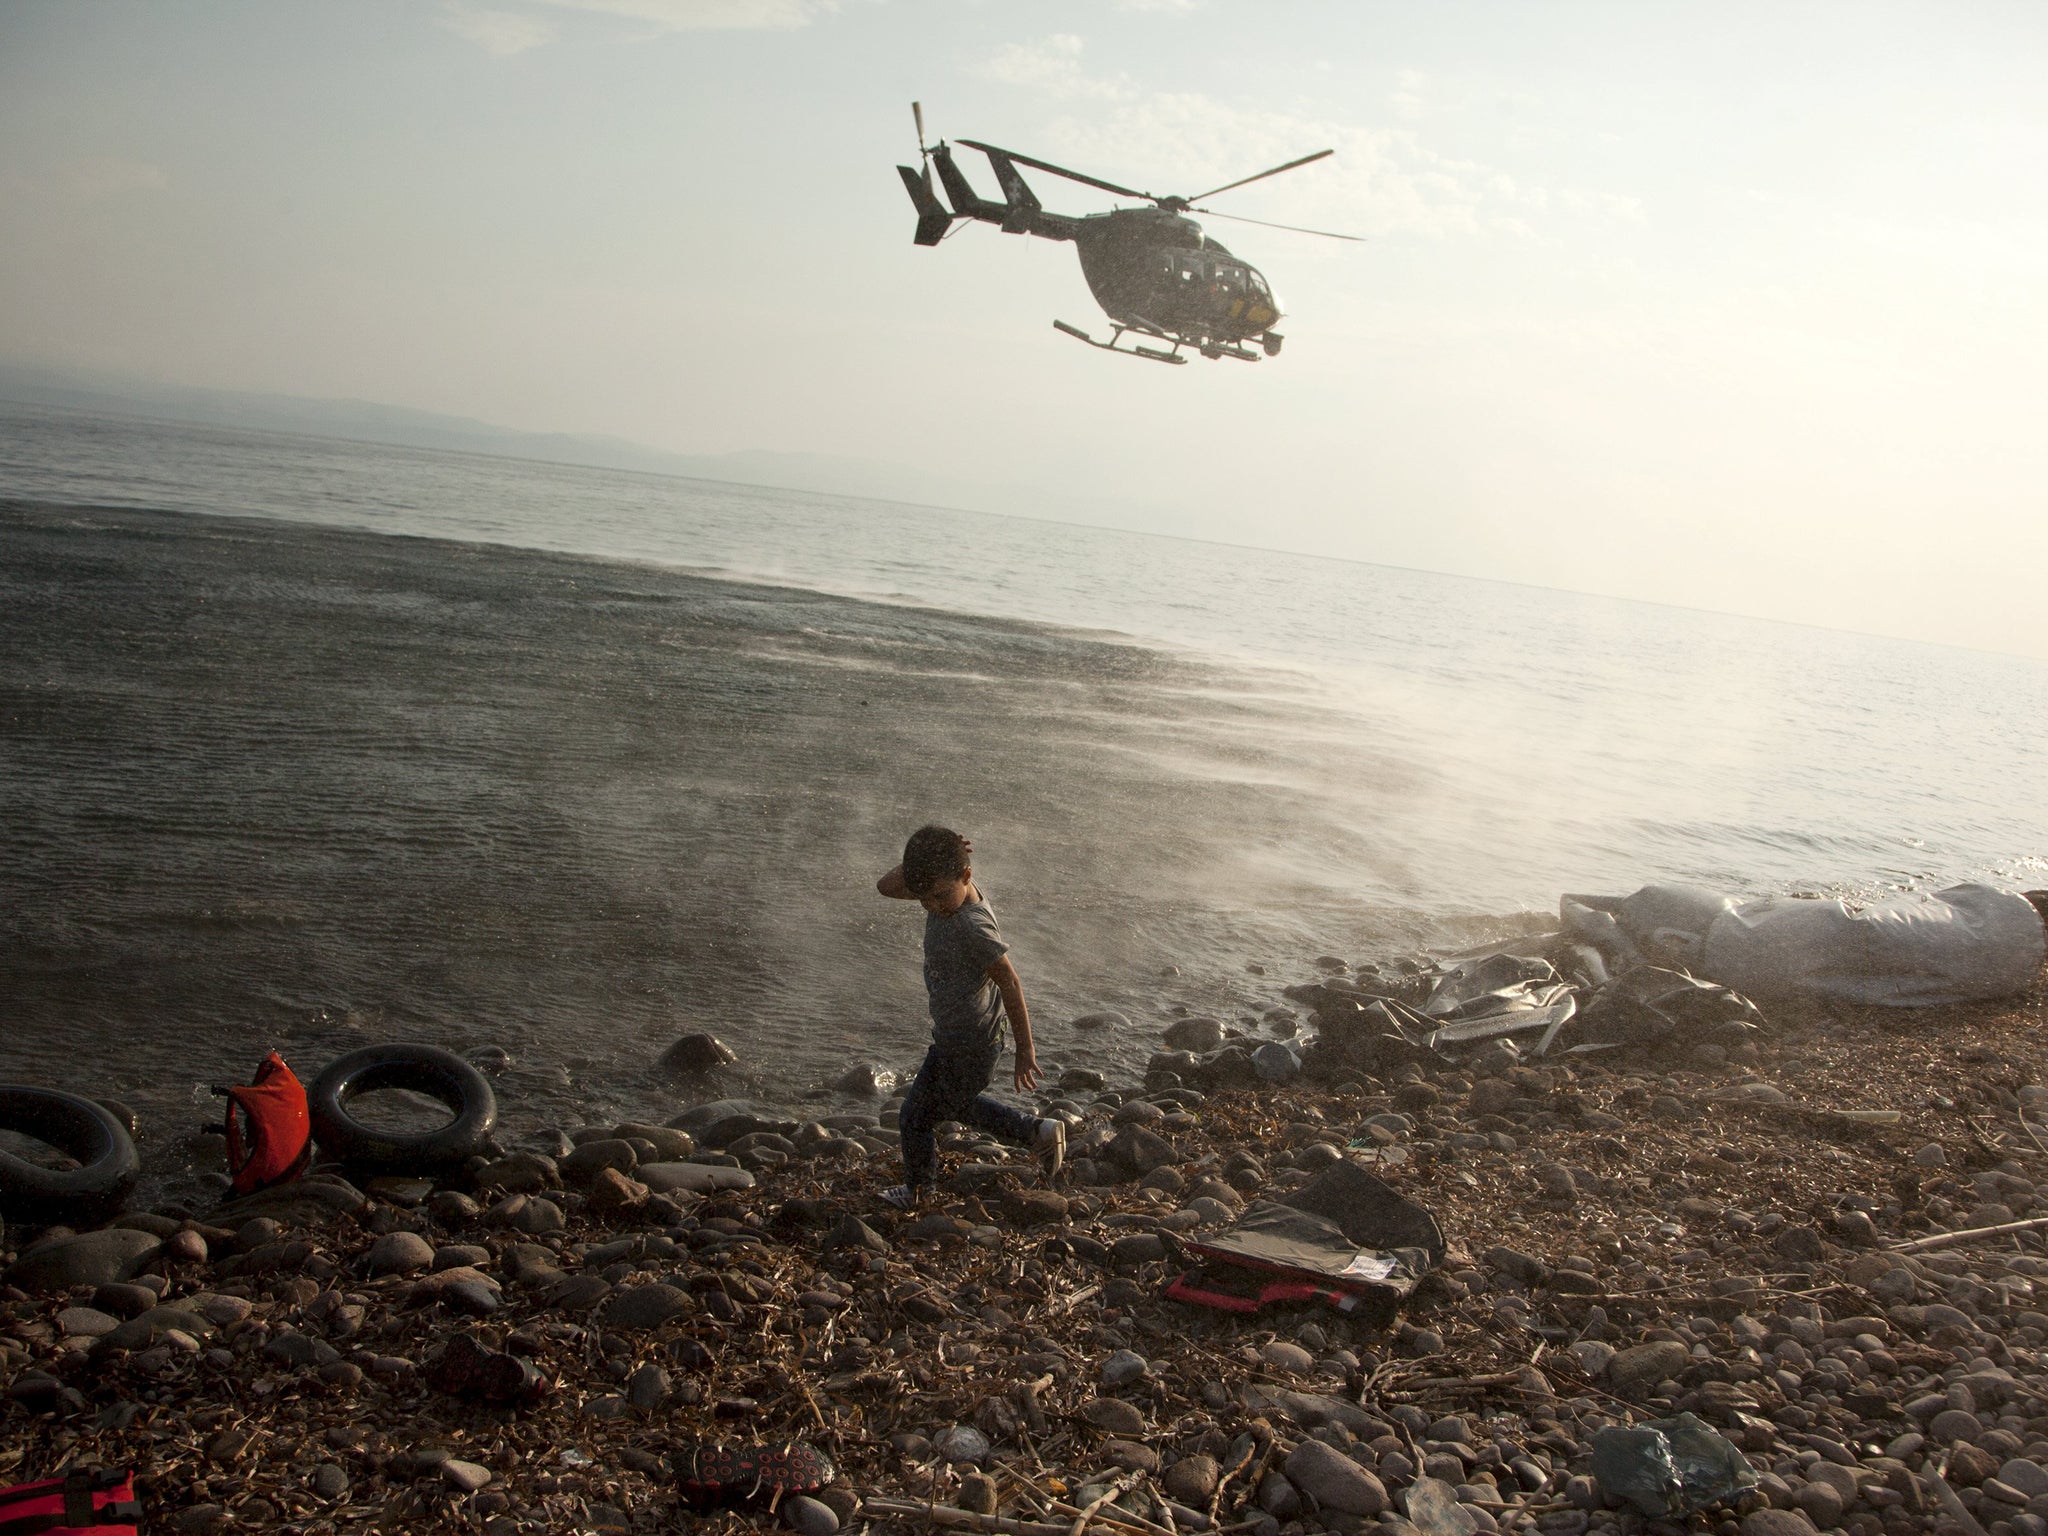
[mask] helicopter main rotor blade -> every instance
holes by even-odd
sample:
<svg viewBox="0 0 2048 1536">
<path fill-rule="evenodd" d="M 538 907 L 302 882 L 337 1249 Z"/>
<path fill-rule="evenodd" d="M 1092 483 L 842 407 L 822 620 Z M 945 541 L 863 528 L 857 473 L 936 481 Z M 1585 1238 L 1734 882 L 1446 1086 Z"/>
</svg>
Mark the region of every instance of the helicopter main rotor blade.
<svg viewBox="0 0 2048 1536">
<path fill-rule="evenodd" d="M 1154 201 L 1159 201 L 1153 194 L 1124 187 L 1035 158 L 978 141 L 960 139 L 961 144 L 993 154 L 1000 155 L 1016 163 L 1028 166 L 1118 195 Z"/>
<path fill-rule="evenodd" d="M 1200 208 L 1194 208 L 1190 211 L 1204 216 L 1254 224 L 1265 227 L 1367 244 L 1367 238 L 1338 233 L 1282 224 Z"/>
<path fill-rule="evenodd" d="M 1187 200 L 1192 203 L 1319 160 L 1331 156 L 1334 152 L 1333 148 L 1321 151 L 1286 163 L 1194 196 Z"/>
</svg>

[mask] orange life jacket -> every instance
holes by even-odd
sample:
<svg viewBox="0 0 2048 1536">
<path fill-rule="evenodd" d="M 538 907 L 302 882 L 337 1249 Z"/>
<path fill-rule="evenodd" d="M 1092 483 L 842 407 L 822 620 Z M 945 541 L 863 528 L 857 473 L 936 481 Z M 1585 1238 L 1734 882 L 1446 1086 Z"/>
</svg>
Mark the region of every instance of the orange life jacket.
<svg viewBox="0 0 2048 1536">
<path fill-rule="evenodd" d="M 312 1150 L 310 1118 L 306 1090 L 275 1050 L 258 1067 L 252 1084 L 221 1089 L 229 1100 L 224 1127 L 233 1191 L 240 1196 L 297 1177 L 309 1162 Z M 246 1139 L 242 1122 L 247 1117 Z"/>
<path fill-rule="evenodd" d="M 0 1532 L 37 1532 L 47 1536 L 135 1536 L 142 1515 L 129 1474 L 95 1470 L 74 1472 L 67 1477 L 0 1489 Z"/>
</svg>

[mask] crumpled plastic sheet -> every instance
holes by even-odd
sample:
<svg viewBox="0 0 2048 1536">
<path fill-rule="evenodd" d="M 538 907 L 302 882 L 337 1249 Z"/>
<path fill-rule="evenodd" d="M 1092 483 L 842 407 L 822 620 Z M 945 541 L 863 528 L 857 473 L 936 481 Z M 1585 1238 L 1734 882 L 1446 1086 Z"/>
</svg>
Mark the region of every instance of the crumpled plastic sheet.
<svg viewBox="0 0 2048 1536">
<path fill-rule="evenodd" d="M 1598 1431 L 1592 1440 L 1593 1474 L 1605 1494 L 1625 1501 L 1651 1518 L 1667 1518 L 1694 1513 L 1713 1504 L 1731 1500 L 1758 1484 L 1758 1475 L 1740 1449 L 1689 1411 L 1670 1419 L 1651 1421 L 1634 1427 L 1608 1426 Z"/>
<path fill-rule="evenodd" d="M 1735 1043 L 1763 1025 L 1762 1014 L 1748 998 L 1722 985 L 1698 979 L 1683 972 L 1642 965 L 1622 973 L 1599 990 L 1581 1014 L 1580 1033 L 1589 1041 L 1625 1044 L 1655 1043 L 1675 1034 L 1692 1041 L 1711 1041 L 1725 1045 Z"/>
</svg>

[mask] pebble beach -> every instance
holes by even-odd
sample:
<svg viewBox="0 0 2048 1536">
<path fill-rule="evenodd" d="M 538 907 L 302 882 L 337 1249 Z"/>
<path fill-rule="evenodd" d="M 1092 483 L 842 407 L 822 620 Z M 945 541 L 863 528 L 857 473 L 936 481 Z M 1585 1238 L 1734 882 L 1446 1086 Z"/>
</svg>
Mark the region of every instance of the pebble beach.
<svg viewBox="0 0 2048 1536">
<path fill-rule="evenodd" d="M 797 1123 L 732 1104 L 677 1105 L 676 1124 L 569 1125 L 530 1135 L 448 1178 L 355 1180 L 334 1169 L 217 1209 L 136 1211 L 91 1234 L 8 1232 L 0 1307 L 0 1481 L 91 1463 L 136 1471 L 153 1531 L 569 1532 L 921 1530 L 1310 1533 L 1796 1536 L 2045 1536 L 2048 1524 L 2048 1280 L 2048 1142 L 2043 980 L 2014 1000 L 1925 1010 L 1775 1009 L 1749 1042 L 1518 1062 L 1504 1051 L 1276 1085 L 1195 1075 L 1099 1086 L 1078 1075 L 1047 1101 L 1072 1119 L 1069 1168 L 1048 1188 L 1024 1159 L 955 1129 L 942 1139 L 944 1199 L 907 1216 L 877 1198 L 896 1177 L 891 1102 Z M 1344 1158 L 1362 1163 L 1442 1222 L 1448 1257 L 1397 1310 L 1273 1307 L 1246 1317 L 1165 1300 L 1184 1242 Z M 1601 1430 L 1690 1413 L 1742 1451 L 1755 1481 L 1689 1515 L 1647 1515 L 1593 1476 L 1592 1443 Z M 804 1446 L 830 1464 L 814 1487 L 710 1504 L 699 1483 L 707 1452 Z M 490 1402 L 447 1364 L 454 1340 L 521 1362 L 517 1390 Z M 1275 1017 L 1218 1021 L 1228 1043 L 1254 1044 L 1291 1027 Z M 1313 1042 L 1325 968 L 1299 977 L 1301 1039 Z"/>
</svg>

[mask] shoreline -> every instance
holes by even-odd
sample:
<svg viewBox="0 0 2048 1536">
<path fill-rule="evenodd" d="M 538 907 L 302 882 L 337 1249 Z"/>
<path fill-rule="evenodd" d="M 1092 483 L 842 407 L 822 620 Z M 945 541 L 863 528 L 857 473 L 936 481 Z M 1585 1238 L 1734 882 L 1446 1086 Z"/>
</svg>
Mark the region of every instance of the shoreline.
<svg viewBox="0 0 2048 1536">
<path fill-rule="evenodd" d="M 2048 1244 L 2008 1235 L 1901 1253 L 1930 1235 L 2048 1214 L 2048 1158 L 2014 1107 L 2047 1076 L 2048 976 L 2016 1000 L 1921 1010 L 1773 1010 L 1749 1061 L 1625 1052 L 1473 1074 L 1449 1061 L 1339 1086 L 1115 1093 L 1076 1132 L 1085 1148 L 1125 1121 L 1164 1138 L 1173 1159 L 1145 1178 L 1045 1190 L 967 1138 L 943 1143 L 946 1204 L 912 1218 L 874 1198 L 897 1168 L 846 1128 L 757 1133 L 714 1160 L 752 1163 L 751 1189 L 658 1195 L 595 1152 L 549 1166 L 528 1153 L 472 1193 L 387 1183 L 351 1214 L 252 1226 L 158 1219 L 127 1261 L 165 1282 L 117 1345 L 90 1311 L 117 1292 L 5 1293 L 3 1481 L 46 1475 L 66 1457 L 140 1469 L 165 1530 L 349 1531 L 739 1529 L 770 1521 L 763 1502 L 705 1515 L 680 1504 L 671 1454 L 717 1443 L 804 1441 L 833 1458 L 839 1478 L 817 1496 L 836 1526 L 917 1530 L 903 1503 L 973 1510 L 995 1497 L 1004 1520 L 1062 1525 L 1110 1484 L 1129 1483 L 1098 1515 L 1119 1536 L 1205 1528 L 1413 1536 L 1403 1506 L 1425 1535 L 1633 1536 L 1643 1525 L 1586 1479 L 1599 1426 L 1693 1410 L 1747 1451 L 1763 1482 L 1740 1507 L 1648 1529 L 1901 1536 L 1949 1528 L 1931 1477 L 1938 1465 L 1993 1536 L 2041 1536 L 2048 1470 Z M 1387 1150 L 1373 1170 L 1443 1221 L 1451 1252 L 1388 1326 L 1310 1306 L 1239 1317 L 1161 1299 L 1179 1236 L 1215 1230 L 1216 1207 L 1298 1187 L 1313 1166 Z M 489 1407 L 428 1386 L 437 1353 L 455 1331 L 510 1349 L 558 1384 L 536 1407 Z M 1455 1491 L 1453 1517 L 1405 1500 L 1429 1476 Z M 1898 1110 L 1896 1125 L 1858 1124 L 1835 1111 Z M 1237 1458 L 1246 1464 L 1208 1510 L 1203 1493 Z M 940 1454 L 977 1450 L 963 1424 L 993 1443 L 976 1466 Z M 824 1515 L 792 1500 L 789 1520 L 822 1533 Z M 1368 1480 L 1325 1464 L 1318 1440 Z"/>
</svg>

